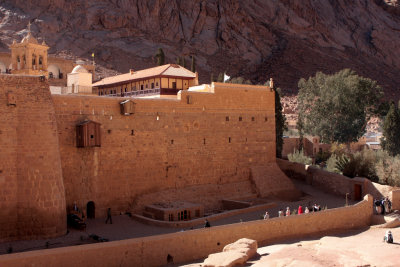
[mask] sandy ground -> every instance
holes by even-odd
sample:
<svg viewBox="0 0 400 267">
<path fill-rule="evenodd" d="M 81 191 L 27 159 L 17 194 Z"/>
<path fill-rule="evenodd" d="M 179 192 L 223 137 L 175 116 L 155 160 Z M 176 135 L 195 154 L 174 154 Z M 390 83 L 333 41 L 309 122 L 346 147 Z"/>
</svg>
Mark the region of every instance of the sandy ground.
<svg viewBox="0 0 400 267">
<path fill-rule="evenodd" d="M 364 266 L 370 264 L 374 266 L 400 266 L 400 244 L 389 245 L 381 242 L 386 229 L 371 228 L 367 231 L 350 232 L 345 235 L 333 237 L 329 236 L 318 239 L 306 241 L 295 240 L 280 244 L 259 248 L 259 257 L 249 262 L 248 266 L 297 266 Z M 89 234 L 95 234 L 111 241 L 176 232 L 187 229 L 166 228 L 146 225 L 135 221 L 126 215 L 113 216 L 113 224 L 105 224 L 105 218 L 87 220 L 87 229 L 83 231 L 70 229 L 67 235 L 51 239 L 10 242 L 0 243 L 0 254 L 5 254 L 11 246 L 13 252 L 19 252 L 40 249 L 79 245 L 98 242 L 89 238 Z M 333 208 L 345 205 L 345 198 L 324 193 L 300 182 L 295 182 L 296 186 L 305 193 L 303 198 L 298 201 L 292 202 L 269 200 L 278 204 L 276 207 L 268 210 L 271 217 L 276 217 L 280 208 L 284 209 L 289 206 L 292 210 L 297 209 L 298 205 L 310 205 L 317 203 L 324 207 Z M 212 226 L 255 220 L 259 220 L 264 212 L 258 211 L 238 215 L 212 222 Z M 395 240 L 397 235 L 400 238 L 400 229 L 393 229 Z M 202 224 L 193 228 L 203 228 Z M 351 200 L 348 204 L 355 204 Z"/>
<path fill-rule="evenodd" d="M 376 228 L 372 227 L 361 231 L 351 231 L 343 235 L 327 236 L 320 239 L 273 245 L 259 248 L 258 251 L 259 256 L 252 260 L 250 260 L 246 266 L 262 267 L 283 266 L 322 266 L 326 267 L 335 266 L 400 266 L 400 228 L 390 229 L 394 235 L 394 244 L 383 243 L 383 237 L 387 229 L 383 228 Z"/>
</svg>

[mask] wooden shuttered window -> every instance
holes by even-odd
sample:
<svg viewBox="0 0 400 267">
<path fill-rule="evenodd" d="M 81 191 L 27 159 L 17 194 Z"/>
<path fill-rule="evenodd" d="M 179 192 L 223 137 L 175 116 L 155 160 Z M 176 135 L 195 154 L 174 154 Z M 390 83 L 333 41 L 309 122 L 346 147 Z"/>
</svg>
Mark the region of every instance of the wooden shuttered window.
<svg viewBox="0 0 400 267">
<path fill-rule="evenodd" d="M 84 121 L 76 126 L 77 142 L 77 147 L 100 147 L 101 145 L 101 132 L 100 128 L 101 124 L 93 121 Z"/>
</svg>

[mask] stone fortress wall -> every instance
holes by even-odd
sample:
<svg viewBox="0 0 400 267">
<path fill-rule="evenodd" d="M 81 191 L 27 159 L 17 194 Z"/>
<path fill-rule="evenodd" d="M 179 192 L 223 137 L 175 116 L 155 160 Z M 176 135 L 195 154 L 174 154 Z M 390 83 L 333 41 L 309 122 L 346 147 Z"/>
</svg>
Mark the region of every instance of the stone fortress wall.
<svg viewBox="0 0 400 267">
<path fill-rule="evenodd" d="M 30 76 L 0 75 L 0 241 L 28 238 L 44 238 L 58 236 L 66 233 L 65 207 L 65 191 L 62 178 L 62 173 L 56 120 L 53 103 L 49 90 L 48 83 L 37 76 Z"/>
<path fill-rule="evenodd" d="M 111 242 L 60 248 L 4 255 L 0 256 L 0 265 L 11 267 L 28 266 L 58 266 L 62 267 L 73 266 L 140 266 L 147 267 L 167 265 L 168 255 L 172 256 L 175 264 L 193 261 L 207 257 L 211 253 L 220 252 L 224 246 L 244 237 L 256 240 L 262 246 L 284 241 L 289 239 L 323 235 L 351 229 L 359 229 L 370 225 L 373 212 L 373 196 L 367 195 L 364 200 L 352 206 L 331 209 L 319 212 L 262 220 L 219 226 L 169 234 Z"/>
<path fill-rule="evenodd" d="M 275 164 L 274 92 L 265 87 L 219 84 L 215 83 L 213 92 L 182 92 L 179 99 L 135 99 L 135 112 L 130 116 L 121 115 L 119 103 L 126 98 L 117 98 L 85 96 L 53 96 L 58 129 L 67 206 L 71 206 L 75 200 L 79 207 L 84 209 L 89 201 L 94 201 L 96 209 L 96 216 L 105 216 L 108 206 L 116 213 L 124 212 L 129 209 L 139 213 L 145 205 L 157 202 L 184 200 L 205 205 L 206 209 L 218 209 L 222 198 L 236 198 L 273 193 L 294 192 L 294 187 Z M 85 120 L 90 120 L 101 123 L 101 147 L 76 148 L 76 140 L 75 125 Z M 252 168 L 257 166 L 265 167 L 278 178 L 274 180 L 258 179 L 262 174 L 251 175 Z"/>
<path fill-rule="evenodd" d="M 219 209 L 222 199 L 297 193 L 293 185 L 276 164 L 275 153 L 274 92 L 267 87 L 215 83 L 210 92 L 183 91 L 178 99 L 134 99 L 135 111 L 131 116 L 121 115 L 119 103 L 127 98 L 87 96 L 51 96 L 47 81 L 35 76 L 1 75 L 0 92 L 0 240 L 31 239 L 63 235 L 66 231 L 66 213 L 76 200 L 80 209 L 86 211 L 86 205 L 90 202 L 94 204 L 96 217 L 104 217 L 109 206 L 115 215 L 126 211 L 140 212 L 146 204 L 169 201 L 189 201 L 202 204 L 208 209 Z M 101 124 L 101 147 L 76 147 L 76 125 L 86 120 L 91 120 Z"/>
</svg>

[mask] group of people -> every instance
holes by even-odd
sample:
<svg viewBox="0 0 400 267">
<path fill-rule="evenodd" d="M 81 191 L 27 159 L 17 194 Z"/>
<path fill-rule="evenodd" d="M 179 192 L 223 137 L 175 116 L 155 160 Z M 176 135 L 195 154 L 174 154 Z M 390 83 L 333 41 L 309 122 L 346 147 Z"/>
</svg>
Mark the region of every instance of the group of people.
<svg viewBox="0 0 400 267">
<path fill-rule="evenodd" d="M 310 207 L 306 206 L 304 209 L 300 204 L 297 210 L 297 214 L 300 214 L 314 212 L 321 211 L 321 209 L 320 205 L 314 204 L 314 205 Z M 278 217 L 282 217 L 291 215 L 292 213 L 289 207 L 287 207 L 284 213 L 283 209 L 281 209 L 278 212 Z M 269 219 L 270 217 L 270 216 L 267 210 L 263 217 L 265 219 Z"/>
<path fill-rule="evenodd" d="M 385 198 L 375 200 L 375 202 L 374 202 L 377 214 L 381 214 L 383 215 L 387 213 L 390 213 L 391 211 L 392 204 L 388 197 L 383 197 Z"/>
</svg>

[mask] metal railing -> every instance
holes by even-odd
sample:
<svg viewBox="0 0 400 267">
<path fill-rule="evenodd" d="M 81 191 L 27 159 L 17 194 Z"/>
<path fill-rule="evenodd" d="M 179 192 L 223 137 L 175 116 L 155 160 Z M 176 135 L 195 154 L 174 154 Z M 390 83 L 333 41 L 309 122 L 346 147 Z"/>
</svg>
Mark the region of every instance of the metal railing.
<svg viewBox="0 0 400 267">
<path fill-rule="evenodd" d="M 154 88 L 156 89 L 151 89 L 135 91 L 119 93 L 113 94 L 109 94 L 103 96 L 123 97 L 131 97 L 142 96 L 155 95 L 160 93 L 160 88 Z"/>
</svg>

